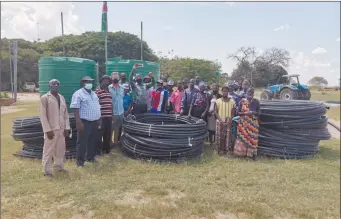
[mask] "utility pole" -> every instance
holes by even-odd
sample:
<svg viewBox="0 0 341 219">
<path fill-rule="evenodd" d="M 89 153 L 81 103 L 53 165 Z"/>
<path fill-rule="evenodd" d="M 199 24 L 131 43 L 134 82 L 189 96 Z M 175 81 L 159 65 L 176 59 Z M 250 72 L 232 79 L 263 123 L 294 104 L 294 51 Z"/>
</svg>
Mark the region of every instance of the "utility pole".
<svg viewBox="0 0 341 219">
<path fill-rule="evenodd" d="M 143 23 L 141 20 L 141 60 L 143 60 Z"/>
<path fill-rule="evenodd" d="M 19 42 L 15 41 L 13 43 L 13 66 L 14 70 L 13 74 L 14 84 L 14 99 L 16 103 L 17 101 L 17 61 L 18 47 L 18 43 Z"/>
<path fill-rule="evenodd" d="M 64 34 L 63 19 L 63 12 L 61 12 L 61 23 L 62 35 L 62 39 L 63 53 L 64 57 L 66 57 L 66 54 L 64 40 Z"/>
<path fill-rule="evenodd" d="M 40 41 L 39 30 L 39 22 L 37 22 L 37 28 L 38 32 L 37 39 L 38 43 Z"/>
<path fill-rule="evenodd" d="M 10 81 L 11 79 L 10 83 L 11 93 L 12 98 L 14 97 L 13 90 L 13 80 L 12 65 L 12 58 L 11 45 L 9 40 L 8 42 L 9 56 L 9 60 L 10 76 Z"/>
</svg>

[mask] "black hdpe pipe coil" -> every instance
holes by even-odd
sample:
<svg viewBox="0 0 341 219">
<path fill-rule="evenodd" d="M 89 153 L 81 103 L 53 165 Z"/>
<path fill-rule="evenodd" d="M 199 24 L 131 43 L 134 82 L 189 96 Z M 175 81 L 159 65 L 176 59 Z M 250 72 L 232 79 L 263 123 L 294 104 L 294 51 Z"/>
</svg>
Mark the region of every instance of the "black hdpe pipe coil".
<svg viewBox="0 0 341 219">
<path fill-rule="evenodd" d="M 300 159 L 312 157 L 319 151 L 319 142 L 322 140 L 328 140 L 331 136 L 327 128 L 328 123 L 328 119 L 325 115 L 327 109 L 325 105 L 320 102 L 295 100 L 289 101 L 270 100 L 272 101 L 260 101 L 260 107 L 261 111 L 260 120 L 258 155 L 286 159 Z"/>
<path fill-rule="evenodd" d="M 39 117 L 35 116 L 31 117 L 19 118 L 15 119 L 13 123 L 13 131 L 12 136 L 14 140 L 18 141 L 22 141 L 23 145 L 21 150 L 13 155 L 28 158 L 35 158 L 40 159 L 42 158 L 44 139 L 44 135 Z M 65 140 L 66 142 L 66 146 L 65 159 L 73 159 L 76 155 L 77 131 L 75 127 L 75 120 L 73 114 L 69 114 L 70 124 L 72 131 L 71 139 L 68 135 Z"/>
<path fill-rule="evenodd" d="M 203 152 L 203 148 L 204 142 L 207 137 L 207 133 L 206 124 L 203 120 L 192 117 L 193 118 L 171 114 L 157 114 L 147 113 L 134 116 L 129 116 L 124 120 L 123 127 L 123 132 L 121 148 L 124 154 L 132 158 L 139 159 L 144 159 L 162 161 L 171 161 L 178 162 L 195 158 L 200 156 Z"/>
</svg>

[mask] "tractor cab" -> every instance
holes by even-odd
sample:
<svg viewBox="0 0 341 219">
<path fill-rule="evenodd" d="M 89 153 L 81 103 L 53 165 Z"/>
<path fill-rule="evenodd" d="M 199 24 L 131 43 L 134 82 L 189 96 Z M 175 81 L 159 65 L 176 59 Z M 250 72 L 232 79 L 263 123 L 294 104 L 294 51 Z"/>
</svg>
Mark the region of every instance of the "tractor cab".
<svg viewBox="0 0 341 219">
<path fill-rule="evenodd" d="M 284 75 L 278 79 L 277 84 L 290 85 L 297 87 L 301 86 L 300 85 L 299 78 L 300 75 L 296 74 L 291 74 L 293 75 Z"/>
</svg>

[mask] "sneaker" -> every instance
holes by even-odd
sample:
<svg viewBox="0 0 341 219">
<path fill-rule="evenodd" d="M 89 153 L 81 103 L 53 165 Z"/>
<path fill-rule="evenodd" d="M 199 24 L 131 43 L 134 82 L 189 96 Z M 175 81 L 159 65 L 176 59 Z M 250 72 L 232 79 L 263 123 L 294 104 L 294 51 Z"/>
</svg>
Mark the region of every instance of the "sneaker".
<svg viewBox="0 0 341 219">
<path fill-rule="evenodd" d="M 90 159 L 86 161 L 89 163 L 97 163 L 99 162 L 95 159 Z"/>
</svg>

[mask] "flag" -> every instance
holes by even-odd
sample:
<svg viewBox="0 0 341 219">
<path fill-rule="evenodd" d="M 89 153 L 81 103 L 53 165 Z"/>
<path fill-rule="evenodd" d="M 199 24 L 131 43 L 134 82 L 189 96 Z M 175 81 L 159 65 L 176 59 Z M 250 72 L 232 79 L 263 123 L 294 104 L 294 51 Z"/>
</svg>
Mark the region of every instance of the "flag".
<svg viewBox="0 0 341 219">
<path fill-rule="evenodd" d="M 102 13 L 102 22 L 101 31 L 105 33 L 106 35 L 107 33 L 108 26 L 107 19 L 107 2 L 105 1 L 103 2 Z"/>
</svg>

